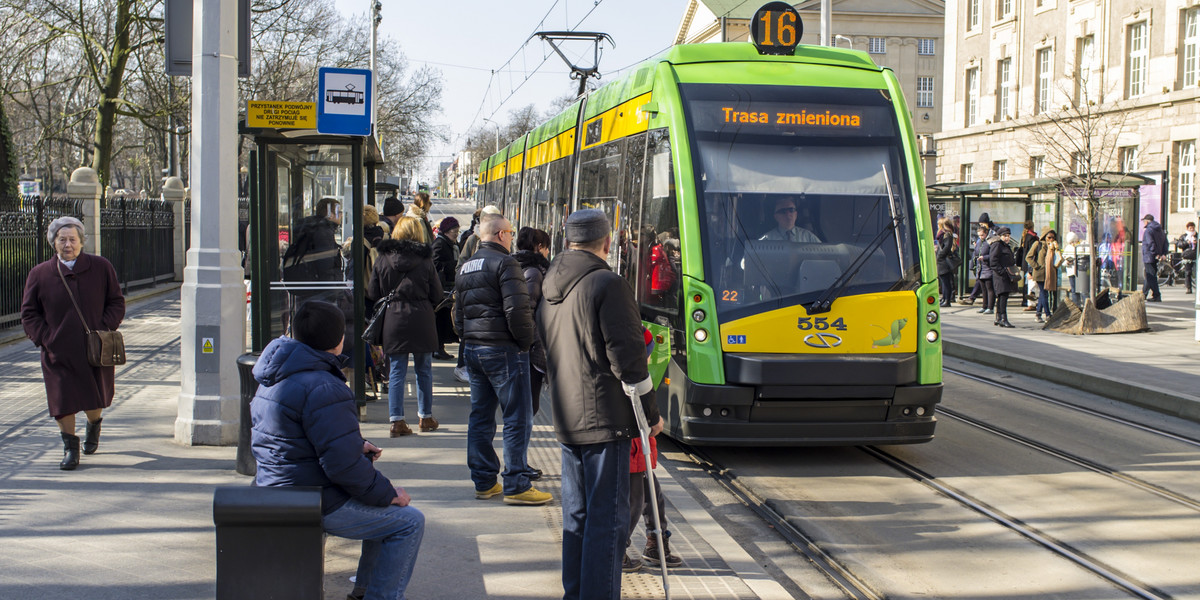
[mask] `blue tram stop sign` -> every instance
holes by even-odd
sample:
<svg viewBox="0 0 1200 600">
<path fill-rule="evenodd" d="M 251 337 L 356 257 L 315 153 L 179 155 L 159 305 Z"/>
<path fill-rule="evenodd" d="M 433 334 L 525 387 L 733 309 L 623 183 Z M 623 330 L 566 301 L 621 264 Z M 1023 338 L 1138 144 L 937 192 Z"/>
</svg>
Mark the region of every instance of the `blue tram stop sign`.
<svg viewBox="0 0 1200 600">
<path fill-rule="evenodd" d="M 319 86 L 317 102 L 317 129 L 320 134 L 368 136 L 372 134 L 372 71 L 363 69 L 348 69 L 323 67 L 319 69 Z"/>
</svg>

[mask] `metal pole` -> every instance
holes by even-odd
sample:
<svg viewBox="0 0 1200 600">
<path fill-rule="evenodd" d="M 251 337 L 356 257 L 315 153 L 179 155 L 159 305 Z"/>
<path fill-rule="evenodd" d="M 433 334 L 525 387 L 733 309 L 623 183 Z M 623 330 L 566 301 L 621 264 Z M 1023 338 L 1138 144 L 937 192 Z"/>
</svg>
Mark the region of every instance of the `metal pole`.
<svg viewBox="0 0 1200 600">
<path fill-rule="evenodd" d="M 370 0 L 371 29 L 370 30 L 370 68 L 373 78 L 376 71 L 376 64 L 377 36 L 378 27 L 381 21 L 381 11 L 382 5 L 380 0 Z M 378 131 L 376 127 L 377 111 L 377 101 L 379 81 L 376 77 L 372 85 L 371 116 L 372 133 L 378 138 Z"/>
<path fill-rule="evenodd" d="M 659 551 L 659 562 L 661 570 L 663 590 L 666 600 L 670 600 L 667 558 L 667 550 L 664 542 L 663 533 L 664 528 L 662 518 L 659 512 L 656 491 L 657 487 L 653 470 L 649 440 L 649 433 L 650 427 L 642 407 L 636 394 L 631 392 L 629 394 L 639 433 L 645 465 L 648 490 L 645 498 L 652 508 L 652 516 L 656 525 L 656 535 Z"/>
<path fill-rule="evenodd" d="M 832 0 L 821 0 L 820 46 L 832 46 L 831 28 L 831 4 Z"/>
</svg>

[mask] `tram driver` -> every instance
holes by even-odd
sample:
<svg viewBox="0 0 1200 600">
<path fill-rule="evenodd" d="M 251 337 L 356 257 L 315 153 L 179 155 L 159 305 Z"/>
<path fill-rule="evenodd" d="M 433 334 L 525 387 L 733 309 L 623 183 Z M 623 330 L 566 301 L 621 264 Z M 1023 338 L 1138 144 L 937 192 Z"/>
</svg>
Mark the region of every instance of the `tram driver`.
<svg viewBox="0 0 1200 600">
<path fill-rule="evenodd" d="M 785 196 L 776 200 L 773 214 L 777 227 L 766 232 L 759 240 L 765 240 L 784 241 L 804 243 L 821 243 L 820 238 L 807 229 L 796 225 L 798 212 L 795 199 L 789 196 Z"/>
</svg>

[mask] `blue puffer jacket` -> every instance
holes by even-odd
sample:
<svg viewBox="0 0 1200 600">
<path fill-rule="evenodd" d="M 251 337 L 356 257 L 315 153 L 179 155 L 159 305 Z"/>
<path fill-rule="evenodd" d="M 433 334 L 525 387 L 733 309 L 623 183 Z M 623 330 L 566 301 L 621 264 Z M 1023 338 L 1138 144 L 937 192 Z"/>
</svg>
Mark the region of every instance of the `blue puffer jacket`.
<svg viewBox="0 0 1200 600">
<path fill-rule="evenodd" d="M 367 505 L 387 506 L 397 494 L 390 481 L 375 469 L 371 461 L 364 453 L 354 400 L 334 356 L 287 337 L 281 337 L 271 342 L 263 351 L 252 372 L 260 386 L 251 404 L 252 432 L 252 451 L 257 464 L 256 485 L 281 487 L 302 486 L 322 487 L 322 514 L 330 514 L 352 497 Z"/>
</svg>

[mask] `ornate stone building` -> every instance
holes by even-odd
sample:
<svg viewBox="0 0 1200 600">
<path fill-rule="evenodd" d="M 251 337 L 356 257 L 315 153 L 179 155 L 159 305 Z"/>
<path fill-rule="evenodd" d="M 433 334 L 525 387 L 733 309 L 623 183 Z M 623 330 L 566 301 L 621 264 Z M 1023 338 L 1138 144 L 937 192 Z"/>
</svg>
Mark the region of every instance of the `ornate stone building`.
<svg viewBox="0 0 1200 600">
<path fill-rule="evenodd" d="M 1170 233 L 1178 236 L 1187 221 L 1196 220 L 1196 144 L 1200 130 L 1200 0 L 961 0 L 947 4 L 945 16 L 945 86 L 941 89 L 942 131 L 937 137 L 937 182 L 993 182 L 992 187 L 1008 187 L 1004 181 L 1063 176 L 1079 172 L 1087 160 L 1094 170 L 1145 174 L 1161 181 L 1162 215 Z M 1095 135 L 1086 136 L 1067 128 L 1059 132 L 1057 139 L 1074 143 L 1078 150 L 1064 153 L 1042 135 L 1067 110 L 1096 119 Z"/>
</svg>

